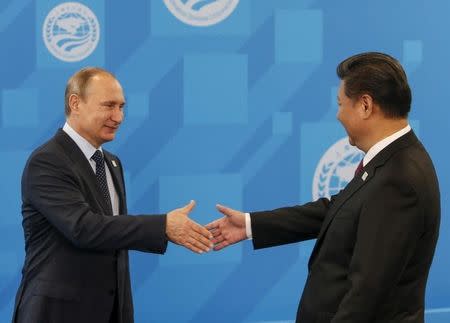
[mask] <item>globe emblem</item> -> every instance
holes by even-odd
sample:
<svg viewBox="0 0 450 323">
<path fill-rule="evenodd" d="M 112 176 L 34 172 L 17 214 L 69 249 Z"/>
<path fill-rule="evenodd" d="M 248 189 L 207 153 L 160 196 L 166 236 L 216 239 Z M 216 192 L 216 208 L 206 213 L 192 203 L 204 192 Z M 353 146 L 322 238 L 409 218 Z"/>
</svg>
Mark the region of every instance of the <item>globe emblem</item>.
<svg viewBox="0 0 450 323">
<path fill-rule="evenodd" d="M 49 51 L 56 57 L 61 60 L 69 62 L 79 61 L 90 55 L 95 49 L 98 43 L 100 34 L 98 20 L 92 11 L 87 7 L 79 3 L 72 2 L 68 2 L 59 5 L 51 10 L 45 20 L 43 28 L 43 34 L 44 42 Z"/>
<path fill-rule="evenodd" d="M 358 164 L 363 157 L 363 152 L 349 144 L 348 137 L 346 137 L 341 139 L 331 146 L 322 157 L 318 164 L 314 175 L 312 191 L 313 193 L 313 200 L 324 197 L 328 198 L 346 187 L 349 182 L 353 179 L 355 170 Z"/>
<path fill-rule="evenodd" d="M 189 25 L 203 27 L 216 24 L 227 18 L 235 9 L 239 2 L 239 0 L 164 0 L 165 5 L 173 15 L 181 21 Z"/>
</svg>

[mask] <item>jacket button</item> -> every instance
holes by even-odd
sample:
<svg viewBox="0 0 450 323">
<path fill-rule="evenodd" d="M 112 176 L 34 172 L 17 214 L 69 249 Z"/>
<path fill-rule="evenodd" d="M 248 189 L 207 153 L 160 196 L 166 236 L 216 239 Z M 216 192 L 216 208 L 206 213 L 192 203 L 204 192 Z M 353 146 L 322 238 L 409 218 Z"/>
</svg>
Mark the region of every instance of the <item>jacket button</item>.
<svg viewBox="0 0 450 323">
<path fill-rule="evenodd" d="M 110 294 L 111 296 L 115 294 L 115 290 L 114 289 L 110 289 L 108 292 L 109 296 Z"/>
</svg>

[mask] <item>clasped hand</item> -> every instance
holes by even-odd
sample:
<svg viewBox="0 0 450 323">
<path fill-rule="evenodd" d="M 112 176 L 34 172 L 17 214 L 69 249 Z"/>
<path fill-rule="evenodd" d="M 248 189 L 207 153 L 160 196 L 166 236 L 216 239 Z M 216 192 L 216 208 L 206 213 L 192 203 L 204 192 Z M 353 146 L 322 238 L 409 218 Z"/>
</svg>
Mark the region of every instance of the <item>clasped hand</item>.
<svg viewBox="0 0 450 323">
<path fill-rule="evenodd" d="M 224 216 L 208 224 L 204 227 L 191 220 L 189 214 L 195 206 L 195 201 L 192 201 L 184 207 L 173 210 L 167 214 L 166 232 L 168 239 L 174 243 L 181 245 L 197 253 L 209 252 L 212 248 L 217 251 L 247 238 L 244 213 L 218 204 L 216 207 Z"/>
</svg>

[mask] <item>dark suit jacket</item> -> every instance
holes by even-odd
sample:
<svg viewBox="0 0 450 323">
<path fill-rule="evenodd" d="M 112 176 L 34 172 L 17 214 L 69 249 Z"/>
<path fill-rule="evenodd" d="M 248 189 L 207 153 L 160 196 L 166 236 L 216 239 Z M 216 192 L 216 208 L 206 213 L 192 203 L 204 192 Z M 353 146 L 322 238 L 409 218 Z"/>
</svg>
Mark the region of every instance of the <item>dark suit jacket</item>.
<svg viewBox="0 0 450 323">
<path fill-rule="evenodd" d="M 108 322 L 114 307 L 118 322 L 133 323 L 133 310 L 127 249 L 132 249 L 155 253 L 164 253 L 167 246 L 167 239 L 165 235 L 165 215 L 151 216 L 126 216 L 127 212 L 125 190 L 122 167 L 118 158 L 104 150 L 105 160 L 110 170 L 119 198 L 121 216 L 112 216 L 107 213 L 108 208 L 89 162 L 75 143 L 61 128 L 53 138 L 33 152 L 24 169 L 22 180 L 22 210 L 26 255 L 22 279 L 16 298 L 13 322 L 42 323 L 54 323 Z"/>
<path fill-rule="evenodd" d="M 325 322 L 367 323 L 371 322 L 394 323 L 415 323 L 424 322 L 424 299 L 426 283 L 438 236 L 440 217 L 440 196 L 437 179 L 432 162 L 424 148 L 412 131 L 392 143 L 378 154 L 364 168 L 368 175 L 365 180 L 360 176 L 355 177 L 343 191 L 329 199 L 321 199 L 304 205 L 278 209 L 271 211 L 251 213 L 254 248 L 262 248 L 316 238 L 317 240 L 308 264 L 309 272 L 297 313 L 297 321 L 306 323 Z"/>
</svg>

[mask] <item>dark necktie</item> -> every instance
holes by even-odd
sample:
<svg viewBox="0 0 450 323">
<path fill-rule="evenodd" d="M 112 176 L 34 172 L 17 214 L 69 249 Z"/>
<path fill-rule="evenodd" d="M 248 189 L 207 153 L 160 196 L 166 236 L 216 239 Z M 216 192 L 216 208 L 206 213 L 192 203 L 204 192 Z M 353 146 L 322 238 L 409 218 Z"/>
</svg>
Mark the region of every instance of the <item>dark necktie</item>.
<svg viewBox="0 0 450 323">
<path fill-rule="evenodd" d="M 100 188 L 103 194 L 103 196 L 109 208 L 111 216 L 112 214 L 112 209 L 111 200 L 107 183 L 104 158 L 102 152 L 99 150 L 97 150 L 91 158 L 95 161 L 96 165 L 96 178 Z"/>
<path fill-rule="evenodd" d="M 355 177 L 361 174 L 363 170 L 363 160 L 361 160 L 357 167 L 355 171 L 354 176 Z"/>
</svg>

